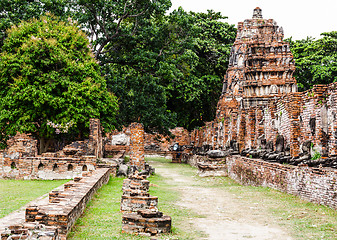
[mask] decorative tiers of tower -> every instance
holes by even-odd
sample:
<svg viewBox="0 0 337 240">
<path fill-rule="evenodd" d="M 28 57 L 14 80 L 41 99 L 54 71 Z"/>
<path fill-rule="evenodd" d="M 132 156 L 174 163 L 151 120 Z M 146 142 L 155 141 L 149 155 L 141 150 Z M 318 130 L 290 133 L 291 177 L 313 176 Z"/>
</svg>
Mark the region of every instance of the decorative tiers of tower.
<svg viewBox="0 0 337 240">
<path fill-rule="evenodd" d="M 278 27 L 276 22 L 272 19 L 263 19 L 261 8 L 254 9 L 253 18 L 238 23 L 238 29 L 236 39 L 231 51 L 228 69 L 224 79 L 222 97 L 256 97 L 283 94 L 297 91 L 296 81 L 293 76 L 295 69 L 293 57 L 289 47 L 289 43 L 283 41 L 284 34 L 283 29 Z"/>
<path fill-rule="evenodd" d="M 148 192 L 150 183 L 146 178 L 146 175 L 142 175 L 142 171 L 145 169 L 144 148 L 144 129 L 142 124 L 136 123 L 132 123 L 130 127 L 131 129 L 130 164 L 134 169 L 131 174 L 123 183 L 123 193 L 121 201 L 121 211 L 124 213 L 122 219 L 122 231 L 126 233 L 131 233 L 148 236 L 156 235 L 162 233 L 167 233 L 171 231 L 171 217 L 163 215 L 164 214 L 157 209 L 158 201 L 158 197 L 154 196 L 150 196 Z"/>
</svg>

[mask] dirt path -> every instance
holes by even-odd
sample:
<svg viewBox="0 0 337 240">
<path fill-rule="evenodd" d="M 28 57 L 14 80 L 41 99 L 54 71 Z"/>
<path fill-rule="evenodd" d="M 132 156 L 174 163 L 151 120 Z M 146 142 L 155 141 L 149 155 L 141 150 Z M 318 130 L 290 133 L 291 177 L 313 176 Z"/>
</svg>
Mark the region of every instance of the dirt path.
<svg viewBox="0 0 337 240">
<path fill-rule="evenodd" d="M 181 193 L 181 200 L 178 205 L 188 208 L 205 217 L 191 219 L 189 223 L 193 224 L 195 229 L 199 229 L 206 233 L 209 237 L 204 239 L 217 240 L 225 240 L 248 239 L 265 240 L 269 239 L 278 240 L 284 240 L 293 239 L 281 227 L 277 225 L 277 219 L 274 219 L 266 210 L 262 203 L 252 202 L 248 202 L 223 188 L 202 187 L 198 186 L 196 177 L 190 176 L 185 176 L 176 171 L 171 168 L 167 168 L 164 164 L 158 162 L 153 164 L 156 169 L 156 173 L 168 179 L 168 181 L 174 181 L 175 189 Z"/>
</svg>

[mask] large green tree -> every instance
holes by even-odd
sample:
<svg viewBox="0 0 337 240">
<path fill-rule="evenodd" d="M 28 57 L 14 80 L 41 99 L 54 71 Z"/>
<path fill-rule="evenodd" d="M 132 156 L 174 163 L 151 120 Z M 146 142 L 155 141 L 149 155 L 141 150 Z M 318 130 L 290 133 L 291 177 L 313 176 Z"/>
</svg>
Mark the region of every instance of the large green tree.
<svg viewBox="0 0 337 240">
<path fill-rule="evenodd" d="M 294 75 L 297 80 L 300 90 L 306 90 L 310 88 L 316 84 L 326 84 L 331 83 L 337 81 L 337 31 L 322 33 L 322 38 L 316 40 L 312 38 L 309 38 L 302 40 L 293 41 L 290 39 L 287 40 L 290 42 L 291 50 L 294 56 L 296 68 L 295 74 Z"/>
<path fill-rule="evenodd" d="M 54 17 L 48 15 L 43 17 L 25 22 L 21 22 L 18 26 L 14 26 L 7 31 L 8 36 L 5 40 L 0 57 L 0 140 L 4 145 L 9 135 L 15 135 L 17 131 L 34 133 L 43 143 L 45 139 L 56 136 L 55 134 L 62 132 L 66 133 L 85 133 L 89 125 L 89 118 L 100 118 L 103 125 L 106 130 L 112 129 L 115 122 L 115 114 L 117 110 L 117 98 L 107 90 L 105 79 L 101 76 L 100 68 L 89 46 L 88 38 L 78 27 L 75 23 L 61 21 Z"/>
<path fill-rule="evenodd" d="M 180 8 L 169 15 L 156 19 L 152 19 L 143 25 L 142 31 L 135 35 L 126 35 L 108 45 L 106 49 L 115 49 L 115 51 L 109 51 L 104 57 L 109 64 L 105 65 L 104 69 L 108 83 L 119 98 L 121 103 L 120 118 L 124 121 L 139 119 L 149 128 L 156 126 L 171 126 L 175 124 L 191 129 L 213 119 L 217 102 L 220 96 L 223 76 L 228 65 L 228 55 L 236 34 L 234 26 L 222 21 L 225 17 L 212 11 L 205 13 L 186 12 Z"/>
</svg>

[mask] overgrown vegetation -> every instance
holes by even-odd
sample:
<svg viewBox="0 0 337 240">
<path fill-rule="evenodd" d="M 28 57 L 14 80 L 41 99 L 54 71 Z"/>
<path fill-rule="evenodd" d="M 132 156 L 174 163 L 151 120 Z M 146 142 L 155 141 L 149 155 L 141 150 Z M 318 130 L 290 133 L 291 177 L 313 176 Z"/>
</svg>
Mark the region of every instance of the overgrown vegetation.
<svg viewBox="0 0 337 240">
<path fill-rule="evenodd" d="M 29 202 L 49 192 L 53 189 L 63 184 L 69 180 L 52 180 L 54 181 L 48 180 L 0 180 L 0 218 L 1 218 L 16 210 L 20 208 Z"/>
</svg>

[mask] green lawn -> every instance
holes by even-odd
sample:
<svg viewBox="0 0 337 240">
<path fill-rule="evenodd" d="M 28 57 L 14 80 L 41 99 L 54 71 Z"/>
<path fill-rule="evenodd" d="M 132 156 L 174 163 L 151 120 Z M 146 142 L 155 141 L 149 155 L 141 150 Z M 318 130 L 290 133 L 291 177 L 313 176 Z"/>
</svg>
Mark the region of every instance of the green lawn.
<svg viewBox="0 0 337 240">
<path fill-rule="evenodd" d="M 1 218 L 25 205 L 29 202 L 44 194 L 49 192 L 53 189 L 70 180 L 52 180 L 54 181 L 48 180 L 0 180 L 0 218 Z"/>
</svg>

